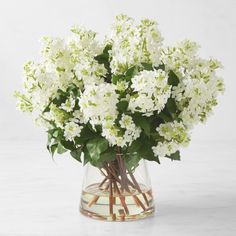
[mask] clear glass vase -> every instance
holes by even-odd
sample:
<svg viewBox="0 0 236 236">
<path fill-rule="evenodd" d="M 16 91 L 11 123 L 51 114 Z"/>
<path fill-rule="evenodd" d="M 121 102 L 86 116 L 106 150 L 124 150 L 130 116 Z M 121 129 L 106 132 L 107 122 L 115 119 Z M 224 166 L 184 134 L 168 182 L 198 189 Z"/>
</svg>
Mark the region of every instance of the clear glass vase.
<svg viewBox="0 0 236 236">
<path fill-rule="evenodd" d="M 145 160 L 140 160 L 138 166 L 130 170 L 126 167 L 123 158 L 118 156 L 114 161 L 106 162 L 102 168 L 98 168 L 93 166 L 88 163 L 86 167 L 82 190 L 80 208 L 80 212 L 86 216 L 96 219 L 110 221 L 124 221 L 141 219 L 152 215 L 154 211 L 154 207 L 152 191 L 149 177 L 146 165 Z"/>
</svg>

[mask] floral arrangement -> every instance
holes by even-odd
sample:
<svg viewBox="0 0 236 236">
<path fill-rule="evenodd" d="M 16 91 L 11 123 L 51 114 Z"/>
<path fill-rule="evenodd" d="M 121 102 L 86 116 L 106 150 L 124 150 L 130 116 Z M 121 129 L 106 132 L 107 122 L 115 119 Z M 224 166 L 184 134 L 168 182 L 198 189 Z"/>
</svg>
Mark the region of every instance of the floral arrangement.
<svg viewBox="0 0 236 236">
<path fill-rule="evenodd" d="M 96 32 L 79 27 L 73 27 L 71 36 L 65 39 L 45 37 L 42 40 L 42 60 L 38 62 L 28 61 L 24 67 L 24 91 L 14 93 L 18 101 L 17 106 L 21 111 L 32 113 L 37 123 L 44 127 L 48 134 L 48 140 L 47 147 L 52 155 L 56 152 L 60 154 L 69 151 L 72 157 L 81 162 L 92 164 L 100 170 L 104 178 L 97 187 L 91 184 L 97 189 L 88 194 L 89 190 L 84 191 L 81 199 L 81 212 L 89 216 L 101 219 L 116 220 L 134 219 L 150 215 L 154 210 L 151 191 L 139 183 L 134 175 L 134 171 L 142 158 L 160 163 L 160 157 L 166 157 L 172 160 L 180 160 L 179 148 L 187 146 L 190 141 L 190 131 L 194 125 L 205 121 L 212 112 L 213 107 L 217 105 L 217 96 L 224 91 L 224 84 L 221 78 L 216 75 L 216 70 L 221 67 L 220 62 L 214 59 L 202 59 L 197 53 L 199 46 L 194 42 L 186 40 L 178 43 L 174 46 L 164 46 L 162 37 L 155 21 L 144 19 L 138 24 L 131 18 L 125 15 L 119 15 L 112 26 L 111 31 L 105 38 L 104 42 L 100 43 L 96 40 Z M 107 207 L 109 214 L 104 213 L 104 200 L 93 208 L 99 200 L 100 196 L 106 196 L 108 200 Z M 119 198 L 120 206 L 116 205 L 114 195 Z"/>
<path fill-rule="evenodd" d="M 97 42 L 95 32 L 78 27 L 73 27 L 71 36 L 65 39 L 45 37 L 42 40 L 42 60 L 38 62 L 28 61 L 24 67 L 24 92 L 15 92 L 18 102 L 17 107 L 24 112 L 29 112 L 33 114 L 37 123 L 46 128 L 48 135 L 48 141 L 47 148 L 52 154 L 70 151 L 71 156 L 80 161 L 82 156 L 85 163 L 89 163 L 100 168 L 105 162 L 114 160 L 117 150 L 121 153 L 127 167 L 131 169 L 138 165 L 139 160 L 143 158 L 152 161 L 160 162 L 159 157 L 166 157 L 176 161 L 180 159 L 179 149 L 188 145 L 190 141 L 190 131 L 194 125 L 205 121 L 212 112 L 213 107 L 217 105 L 217 95 L 225 90 L 222 79 L 216 75 L 216 70 L 221 67 L 220 62 L 214 59 L 205 60 L 199 57 L 197 53 L 199 46 L 194 42 L 186 40 L 171 47 L 163 45 L 163 39 L 154 20 L 144 19 L 138 24 L 131 18 L 125 15 L 119 15 L 112 26 L 111 31 L 102 43 Z"/>
</svg>

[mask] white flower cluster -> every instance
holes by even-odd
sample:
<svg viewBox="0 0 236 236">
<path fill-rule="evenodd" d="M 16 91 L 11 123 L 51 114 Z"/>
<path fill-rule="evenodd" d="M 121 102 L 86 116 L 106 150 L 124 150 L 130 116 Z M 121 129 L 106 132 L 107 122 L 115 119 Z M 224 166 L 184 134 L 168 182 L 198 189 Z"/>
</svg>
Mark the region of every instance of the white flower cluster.
<svg viewBox="0 0 236 236">
<path fill-rule="evenodd" d="M 44 125 L 47 130 L 54 129 L 60 129 L 60 139 L 78 145 L 75 138 L 84 135 L 83 129 L 88 130 L 103 139 L 107 139 L 111 146 L 119 146 L 125 149 L 131 145 L 136 140 L 147 136 L 155 156 L 170 156 L 178 151 L 180 147 L 186 146 L 190 142 L 189 131 L 193 125 L 205 121 L 216 104 L 219 93 L 224 91 L 224 85 L 222 79 L 216 75 L 216 70 L 222 66 L 216 59 L 204 60 L 197 55 L 198 45 L 187 40 L 179 43 L 172 47 L 163 47 L 161 34 L 157 28 L 157 22 L 147 19 L 142 20 L 137 25 L 132 18 L 125 15 L 118 15 L 112 27 L 111 32 L 102 45 L 96 39 L 96 32 L 77 27 L 71 29 L 72 35 L 66 39 L 45 37 L 42 39 L 43 44 L 41 53 L 42 59 L 40 63 L 28 62 L 24 68 L 24 93 L 16 92 L 18 100 L 17 106 L 24 112 L 30 112 L 35 114 L 37 122 Z"/>
<path fill-rule="evenodd" d="M 104 80 L 103 76 L 105 76 L 107 72 L 103 64 L 98 64 L 98 62 L 91 58 L 83 61 L 82 61 L 76 65 L 75 69 L 75 73 L 78 79 L 86 86 L 86 85 L 95 84 L 100 84 L 104 82 Z"/>
<path fill-rule="evenodd" d="M 72 112 L 75 106 L 75 100 L 72 94 L 71 94 L 69 98 L 64 102 L 66 103 L 62 103 L 60 107 L 62 109 L 66 111 L 67 112 Z"/>
<path fill-rule="evenodd" d="M 58 86 L 57 81 L 59 77 L 57 73 L 55 73 L 54 67 L 48 63 L 39 63 L 37 64 L 31 61 L 30 61 L 25 64 L 24 68 L 25 82 L 24 80 L 25 95 L 24 93 L 25 99 L 19 101 L 21 105 L 27 104 L 26 100 L 27 101 L 31 103 L 31 105 L 30 109 L 38 110 L 38 112 L 39 112 L 45 108 L 49 102 L 51 97 L 55 96 L 57 92 L 58 88 Z"/>
<path fill-rule="evenodd" d="M 37 120 L 43 119 L 50 120 L 61 120 L 56 124 L 63 128 L 66 120 L 61 118 L 64 111 L 68 113 L 74 110 L 75 103 L 76 99 L 71 96 L 59 107 L 52 106 L 51 113 L 43 112 L 48 105 L 57 95 L 59 89 L 65 92 L 68 88 L 70 84 L 74 83 L 78 88 L 79 91 L 85 86 L 91 83 L 99 84 L 104 81 L 103 76 L 105 76 L 106 72 L 104 65 L 98 63 L 94 58 L 97 55 L 101 53 L 103 49 L 95 39 L 96 33 L 82 28 L 74 27 L 72 29 L 73 35 L 67 39 L 44 37 L 42 40 L 42 53 L 43 59 L 41 63 L 28 62 L 23 69 L 25 74 L 24 81 L 25 94 L 17 93 L 16 95 L 18 98 L 18 107 L 25 111 L 32 112 L 33 110 L 37 117 Z"/>
<path fill-rule="evenodd" d="M 212 108 L 217 104 L 217 99 L 218 93 L 224 91 L 224 85 L 222 79 L 216 76 L 215 70 L 221 67 L 221 65 L 218 61 L 213 59 L 207 60 L 202 59 L 197 55 L 197 51 L 198 47 L 196 43 L 188 41 L 183 41 L 174 47 L 163 50 L 162 59 L 165 64 L 167 68 L 172 70 L 180 77 L 180 82 L 177 87 L 173 87 L 172 97 L 176 100 L 178 107 L 181 112 L 179 116 L 183 121 L 184 125 L 190 128 L 195 124 L 205 121 L 208 115 L 212 112 Z"/>
<path fill-rule="evenodd" d="M 80 133 L 82 129 L 83 128 L 76 123 L 72 121 L 71 121 L 67 123 L 66 122 L 64 134 L 66 139 L 67 140 L 71 141 L 74 140 L 75 137 L 80 136 Z"/>
<path fill-rule="evenodd" d="M 143 113 L 147 116 L 153 115 L 153 111 L 157 111 L 159 113 L 164 107 L 171 93 L 171 86 L 168 85 L 167 82 L 168 77 L 165 71 L 158 69 L 160 70 L 148 71 L 144 70 L 134 77 L 132 79 L 132 83 L 131 87 L 135 93 L 131 97 L 129 103 L 129 109 L 133 112 L 139 112 Z"/>
<path fill-rule="evenodd" d="M 135 125 L 133 121 L 131 116 L 122 114 L 122 116 L 119 122 L 120 127 L 115 126 L 113 123 L 107 122 L 104 126 L 102 135 L 113 145 L 117 145 L 121 147 L 128 146 L 135 140 L 140 136 L 141 130 L 140 128 Z"/>
<path fill-rule="evenodd" d="M 115 91 L 115 85 L 107 83 L 103 83 L 103 84 L 87 86 L 79 99 L 79 104 L 81 111 L 82 112 L 84 116 L 85 122 L 90 122 L 93 126 L 96 125 L 100 125 L 107 122 L 115 122 L 113 121 L 117 118 L 118 112 L 116 106 L 118 102 L 118 95 Z"/>
<path fill-rule="evenodd" d="M 160 57 L 161 53 L 162 39 L 161 35 L 157 27 L 157 22 L 147 19 L 142 20 L 140 24 L 136 25 L 133 19 L 125 15 L 117 16 L 110 35 L 108 38 L 112 45 L 112 49 L 110 53 L 111 59 L 111 65 L 112 73 L 119 74 L 125 72 L 126 70 L 134 65 L 139 65 L 142 63 L 151 63 L 155 66 L 158 66 L 161 62 Z"/>
<path fill-rule="evenodd" d="M 163 137 L 163 141 L 158 142 L 157 146 L 153 146 L 153 151 L 156 156 L 160 156 L 163 157 L 171 155 L 171 154 L 176 152 L 179 148 L 188 145 L 190 139 L 188 134 L 188 130 L 186 128 L 183 124 L 184 123 L 179 123 L 176 121 L 172 122 L 170 122 L 163 124 L 162 124 L 156 129 L 160 136 Z"/>
</svg>

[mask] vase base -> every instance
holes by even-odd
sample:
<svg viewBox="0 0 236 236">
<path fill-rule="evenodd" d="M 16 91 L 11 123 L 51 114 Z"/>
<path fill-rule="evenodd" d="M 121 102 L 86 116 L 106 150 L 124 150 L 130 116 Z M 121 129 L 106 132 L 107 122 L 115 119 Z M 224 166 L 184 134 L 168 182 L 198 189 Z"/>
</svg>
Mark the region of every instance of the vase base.
<svg viewBox="0 0 236 236">
<path fill-rule="evenodd" d="M 121 194 L 114 193 L 112 197 L 112 209 L 110 204 L 111 198 L 109 192 L 106 188 L 102 189 L 98 184 L 94 184 L 87 187 L 85 191 L 82 192 L 80 211 L 85 216 L 99 220 L 110 221 L 130 221 L 142 219 L 153 215 L 154 211 L 153 200 L 152 194 L 150 189 L 146 189 L 144 185 L 139 185 L 143 192 L 137 192 L 137 190 L 133 190 L 132 192 L 125 192 L 125 191 Z"/>
<path fill-rule="evenodd" d="M 154 215 L 154 207 L 148 209 L 144 212 L 141 213 L 143 214 L 135 215 L 126 215 L 125 219 L 124 217 L 119 215 L 117 217 L 114 213 L 113 216 L 102 216 L 96 213 L 91 212 L 83 209 L 81 207 L 80 210 L 81 214 L 85 216 L 96 220 L 109 221 L 114 221 L 118 222 L 125 221 L 133 221 L 140 220 L 145 218 L 150 217 Z"/>
</svg>

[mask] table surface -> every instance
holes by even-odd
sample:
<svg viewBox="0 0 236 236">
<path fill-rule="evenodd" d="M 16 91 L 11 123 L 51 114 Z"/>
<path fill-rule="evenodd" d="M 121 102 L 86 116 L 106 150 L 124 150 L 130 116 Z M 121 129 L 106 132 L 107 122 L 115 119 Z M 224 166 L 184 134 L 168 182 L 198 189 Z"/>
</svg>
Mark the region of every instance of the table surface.
<svg viewBox="0 0 236 236">
<path fill-rule="evenodd" d="M 149 169 L 155 198 L 156 212 L 154 217 L 133 222 L 125 222 L 119 223 L 98 221 L 82 216 L 78 210 L 83 172 L 82 166 L 67 155 L 61 156 L 55 156 L 55 161 L 52 160 L 41 142 L 25 141 L 0 141 L 0 236 L 74 236 L 99 235 L 108 236 L 135 235 L 172 235 L 176 236 L 195 235 L 219 236 L 236 235 L 236 177 L 235 173 L 236 161 L 236 145 L 232 142 L 223 142 L 195 143 L 183 151 L 182 162 L 172 162 L 167 159 L 162 161 L 161 166 L 149 162 Z"/>
</svg>

